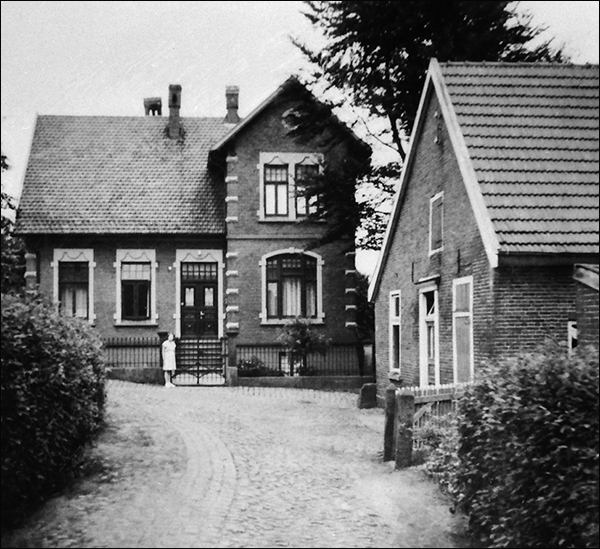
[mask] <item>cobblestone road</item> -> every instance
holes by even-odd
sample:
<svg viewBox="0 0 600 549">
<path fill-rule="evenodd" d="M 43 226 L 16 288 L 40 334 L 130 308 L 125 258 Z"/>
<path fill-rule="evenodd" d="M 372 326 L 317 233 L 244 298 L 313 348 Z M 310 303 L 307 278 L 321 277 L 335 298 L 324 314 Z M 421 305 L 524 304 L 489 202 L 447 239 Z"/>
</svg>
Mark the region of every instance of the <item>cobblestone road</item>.
<svg viewBox="0 0 600 549">
<path fill-rule="evenodd" d="M 168 388 L 111 381 L 108 388 L 108 429 L 103 433 L 93 452 L 95 472 L 68 493 L 51 501 L 27 526 L 5 543 L 20 547 L 468 547 L 468 538 L 463 536 L 464 518 L 450 514 L 448 505 L 435 484 L 423 478 L 418 470 L 394 471 L 392 465 L 381 463 L 383 413 L 381 409 L 357 410 L 355 394 L 264 388 Z"/>
</svg>

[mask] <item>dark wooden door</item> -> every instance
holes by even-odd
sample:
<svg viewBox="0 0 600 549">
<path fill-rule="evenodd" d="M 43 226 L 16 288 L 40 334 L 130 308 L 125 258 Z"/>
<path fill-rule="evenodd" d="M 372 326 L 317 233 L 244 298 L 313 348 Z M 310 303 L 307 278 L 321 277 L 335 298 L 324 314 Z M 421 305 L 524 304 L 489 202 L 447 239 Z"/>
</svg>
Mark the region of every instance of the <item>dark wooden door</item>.
<svg viewBox="0 0 600 549">
<path fill-rule="evenodd" d="M 182 337 L 216 337 L 218 333 L 218 296 L 217 263 L 182 263 L 181 297 L 181 314 L 182 322 L 181 331 Z"/>
</svg>

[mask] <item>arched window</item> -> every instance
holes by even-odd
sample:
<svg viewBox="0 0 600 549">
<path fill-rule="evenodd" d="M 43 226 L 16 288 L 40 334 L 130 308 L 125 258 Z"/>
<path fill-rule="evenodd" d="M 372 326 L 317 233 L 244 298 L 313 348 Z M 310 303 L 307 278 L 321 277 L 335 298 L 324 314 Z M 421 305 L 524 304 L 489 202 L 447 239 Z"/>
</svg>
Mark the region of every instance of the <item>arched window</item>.
<svg viewBox="0 0 600 549">
<path fill-rule="evenodd" d="M 277 321 L 300 317 L 322 321 L 323 317 L 321 301 L 321 273 L 322 261 L 318 255 L 291 249 L 277 253 L 268 254 L 262 260 L 264 279 L 263 321 Z"/>
</svg>

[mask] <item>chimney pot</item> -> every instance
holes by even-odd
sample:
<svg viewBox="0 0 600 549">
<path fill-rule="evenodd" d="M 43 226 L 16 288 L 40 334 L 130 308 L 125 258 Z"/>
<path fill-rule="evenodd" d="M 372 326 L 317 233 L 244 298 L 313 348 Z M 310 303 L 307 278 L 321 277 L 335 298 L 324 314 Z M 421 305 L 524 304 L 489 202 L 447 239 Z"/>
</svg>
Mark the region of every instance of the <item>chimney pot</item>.
<svg viewBox="0 0 600 549">
<path fill-rule="evenodd" d="M 145 116 L 149 116 L 151 113 L 154 117 L 155 115 L 162 116 L 162 99 L 159 97 L 152 97 L 146 98 L 144 100 Z"/>
<path fill-rule="evenodd" d="M 226 102 L 227 114 L 225 118 L 225 123 L 237 124 L 241 120 L 238 114 L 239 102 L 239 86 L 226 86 Z"/>
<path fill-rule="evenodd" d="M 180 137 L 181 129 L 180 118 L 179 113 L 181 105 L 181 85 L 169 85 L 169 117 L 168 134 L 171 139 L 176 139 Z"/>
</svg>

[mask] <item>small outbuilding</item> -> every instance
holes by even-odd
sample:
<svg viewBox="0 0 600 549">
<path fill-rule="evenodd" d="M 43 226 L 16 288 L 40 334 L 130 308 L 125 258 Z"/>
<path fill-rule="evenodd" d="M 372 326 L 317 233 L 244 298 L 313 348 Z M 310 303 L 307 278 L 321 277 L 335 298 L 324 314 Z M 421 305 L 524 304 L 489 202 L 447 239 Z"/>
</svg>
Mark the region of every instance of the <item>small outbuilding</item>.
<svg viewBox="0 0 600 549">
<path fill-rule="evenodd" d="M 573 347 L 594 332 L 593 295 L 595 299 L 595 342 L 598 338 L 599 179 L 599 65 L 531 63 L 441 63 L 431 60 L 404 169 L 369 294 L 376 307 L 376 356 L 378 393 L 381 397 L 390 380 L 409 386 L 470 381 L 477 363 L 489 358 L 510 355 L 535 348 L 549 339 Z M 595 276 L 595 289 L 588 283 Z"/>
</svg>

